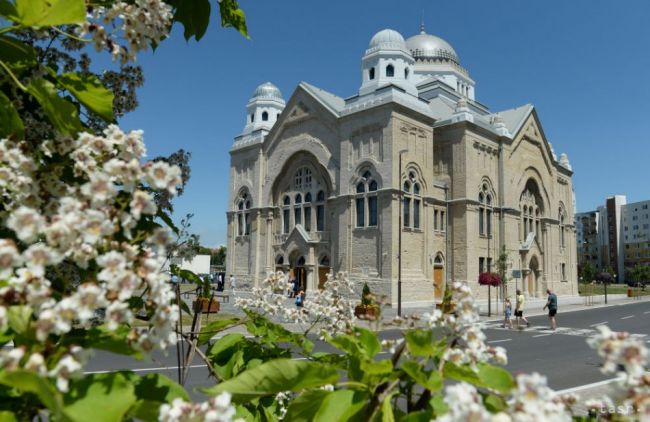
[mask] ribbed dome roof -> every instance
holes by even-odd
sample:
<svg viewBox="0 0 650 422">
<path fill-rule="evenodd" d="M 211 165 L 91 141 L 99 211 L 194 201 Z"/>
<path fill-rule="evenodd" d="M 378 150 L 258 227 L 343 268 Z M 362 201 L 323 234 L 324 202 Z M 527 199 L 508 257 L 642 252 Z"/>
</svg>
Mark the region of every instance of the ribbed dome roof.
<svg viewBox="0 0 650 422">
<path fill-rule="evenodd" d="M 406 40 L 406 46 L 416 60 L 419 59 L 444 59 L 451 60 L 460 65 L 460 61 L 455 51 L 449 43 L 441 38 L 434 35 L 428 34 L 422 29 L 420 34 L 411 37 Z"/>
<path fill-rule="evenodd" d="M 398 32 L 394 30 L 390 29 L 385 29 L 380 31 L 373 36 L 370 42 L 368 49 L 372 49 L 376 47 L 390 47 L 402 49 L 406 50 L 405 41 L 402 35 Z"/>
<path fill-rule="evenodd" d="M 259 98 L 263 98 L 276 99 L 283 101 L 283 97 L 279 89 L 273 84 L 269 82 L 267 82 L 258 86 L 255 91 L 251 99 Z"/>
</svg>

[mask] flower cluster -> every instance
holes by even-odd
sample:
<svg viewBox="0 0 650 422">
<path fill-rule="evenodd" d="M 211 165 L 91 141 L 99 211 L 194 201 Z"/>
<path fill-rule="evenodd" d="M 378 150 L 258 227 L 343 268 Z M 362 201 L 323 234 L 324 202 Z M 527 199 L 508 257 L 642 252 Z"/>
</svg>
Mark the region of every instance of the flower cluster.
<svg viewBox="0 0 650 422">
<path fill-rule="evenodd" d="M 30 151 L 27 144 L 0 140 L 0 195 L 3 205 L 0 222 L 10 237 L 0 239 L 0 279 L 6 283 L 0 290 L 0 329 L 7 327 L 3 317 L 11 306 L 25 306 L 31 310 L 37 340 L 48 350 L 47 345 L 76 327 L 89 327 L 100 311 L 104 311 L 108 329 L 114 330 L 119 324 L 132 322 L 135 312 L 144 311 L 150 318 L 148 327 L 133 328 L 129 336 L 130 343 L 144 350 L 165 346 L 176 341 L 174 325 L 178 317 L 178 307 L 170 305 L 173 294 L 165 274 L 161 272 L 171 240 L 166 230 L 142 222 L 146 218 L 150 223 L 157 211 L 151 192 L 158 188 L 173 193 L 180 182 L 180 170 L 163 162 L 141 165 L 139 160 L 146 154 L 141 131 L 123 132 L 113 124 L 99 136 L 82 133 L 75 139 L 63 139 L 56 142 L 44 141 L 39 150 Z M 44 353 L 48 367 L 63 365 L 50 376 L 75 372 L 72 361 L 60 359 L 54 362 Z M 139 292 L 144 302 L 136 309 L 131 308 L 128 300 Z M 28 350 L 18 363 L 27 367 L 35 350 Z M 4 349 L 0 354 L 0 360 L 4 361 L 8 352 Z M 63 389 L 65 383 L 56 383 Z"/>
<path fill-rule="evenodd" d="M 268 316 L 277 318 L 283 321 L 312 325 L 318 324 L 326 329 L 328 334 L 333 335 L 346 331 L 352 328 L 355 319 L 354 312 L 354 305 L 356 301 L 351 299 L 355 294 L 352 283 L 345 273 L 329 274 L 322 290 L 318 290 L 310 294 L 301 310 L 287 305 L 286 292 L 292 288 L 285 274 L 280 271 L 270 275 L 262 282 L 260 287 L 252 288 L 252 298 L 237 298 L 235 305 L 243 309 L 255 310 Z"/>
<path fill-rule="evenodd" d="M 94 7 L 88 17 L 89 19 L 78 27 L 76 32 L 79 37 L 90 35 L 97 51 L 106 50 L 110 51 L 114 60 L 119 60 L 123 63 L 135 61 L 137 53 L 148 48 L 149 43 L 158 44 L 167 36 L 171 27 L 173 15 L 171 6 L 160 0 L 136 0 L 132 2 L 114 2 L 110 8 Z M 120 36 L 126 42 L 125 46 L 120 45 L 117 40 Z"/>
<path fill-rule="evenodd" d="M 547 381 L 546 377 L 536 373 L 530 374 L 522 374 L 517 377 L 517 388 L 513 391 L 511 400 L 509 404 L 510 413 L 514 421 L 530 421 L 530 422 L 542 420 L 562 422 L 566 421 L 570 422 L 572 419 L 571 415 L 568 411 L 567 403 L 575 401 L 575 396 L 560 397 L 551 389 L 547 385 Z"/>
<path fill-rule="evenodd" d="M 648 371 L 648 351 L 644 343 L 625 332 L 613 332 L 606 326 L 602 325 L 598 327 L 599 333 L 588 340 L 588 344 L 605 360 L 601 371 L 606 374 L 619 374 L 619 385 L 625 394 L 623 404 L 633 409 L 640 415 L 646 418 L 650 418 L 650 371 Z M 603 405 L 599 407 L 612 407 Z"/>
<path fill-rule="evenodd" d="M 459 341 L 450 342 L 456 346 L 447 349 L 443 358 L 456 364 L 469 364 L 474 366 L 479 362 L 486 361 L 504 365 L 508 362 L 505 348 L 488 346 L 485 342 L 486 338 L 480 327 L 479 313 L 470 289 L 467 285 L 455 281 L 451 286 L 456 304 L 454 313 L 443 313 L 438 310 L 423 314 L 423 319 L 430 328 L 441 327 L 449 331 L 451 336 Z"/>
<path fill-rule="evenodd" d="M 234 407 L 231 403 L 231 395 L 225 391 L 218 396 L 211 398 L 207 402 L 197 403 L 186 402 L 181 399 L 175 399 L 171 404 L 164 404 L 160 407 L 159 418 L 160 422 L 232 422 L 236 412 Z"/>
<path fill-rule="evenodd" d="M 445 388 L 444 400 L 449 409 L 447 413 L 437 419 L 442 422 L 469 421 L 476 422 L 488 422 L 492 420 L 492 416 L 483 405 L 481 397 L 476 389 L 473 385 L 463 382 L 449 386 Z"/>
<path fill-rule="evenodd" d="M 479 274 L 479 277 L 478 281 L 479 285 L 497 287 L 501 284 L 501 279 L 499 275 L 500 274 L 488 272 L 483 272 Z"/>
</svg>

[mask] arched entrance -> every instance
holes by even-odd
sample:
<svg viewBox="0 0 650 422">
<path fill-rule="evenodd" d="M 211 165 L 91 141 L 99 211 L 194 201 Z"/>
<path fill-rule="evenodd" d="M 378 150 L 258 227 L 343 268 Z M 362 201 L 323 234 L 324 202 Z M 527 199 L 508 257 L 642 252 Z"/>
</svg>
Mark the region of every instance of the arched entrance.
<svg viewBox="0 0 650 422">
<path fill-rule="evenodd" d="M 434 299 L 442 299 L 444 292 L 444 261 L 442 256 L 439 252 L 434 259 L 433 275 L 434 293 Z"/>
<path fill-rule="evenodd" d="M 329 256 L 325 255 L 319 260 L 319 266 L 318 270 L 319 276 L 318 289 L 324 289 L 324 284 L 327 280 L 327 276 L 330 271 L 330 260 Z"/>
<path fill-rule="evenodd" d="M 527 291 L 530 296 L 536 296 L 538 289 L 538 284 L 539 264 L 538 260 L 536 256 L 532 256 L 529 263 L 529 270 L 527 278 Z"/>
<path fill-rule="evenodd" d="M 284 272 L 285 268 L 284 267 L 284 257 L 281 255 L 276 258 L 276 263 L 275 268 L 276 272 L 279 271 L 280 271 Z"/>
<path fill-rule="evenodd" d="M 305 266 L 306 261 L 304 256 L 300 255 L 296 255 L 291 261 L 291 267 L 289 271 L 289 280 L 293 280 L 295 278 L 299 283 L 299 290 L 303 290 L 306 291 L 307 287 L 307 272 Z"/>
</svg>

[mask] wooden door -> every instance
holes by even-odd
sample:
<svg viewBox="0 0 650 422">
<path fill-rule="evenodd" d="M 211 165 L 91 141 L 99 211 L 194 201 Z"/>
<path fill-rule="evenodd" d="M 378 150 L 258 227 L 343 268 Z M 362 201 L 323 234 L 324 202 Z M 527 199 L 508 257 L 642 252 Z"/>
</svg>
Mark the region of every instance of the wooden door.
<svg viewBox="0 0 650 422">
<path fill-rule="evenodd" d="M 327 276 L 330 271 L 330 267 L 319 267 L 319 279 L 318 288 L 322 290 L 324 287 L 324 285 L 327 280 Z"/>
<path fill-rule="evenodd" d="M 443 270 L 444 271 L 443 267 L 434 267 L 434 273 L 433 277 L 434 281 L 434 299 L 442 299 L 444 291 L 443 274 Z"/>
<path fill-rule="evenodd" d="M 534 275 L 533 271 L 530 271 L 528 275 L 528 291 L 529 295 L 532 295 L 534 291 Z"/>
</svg>

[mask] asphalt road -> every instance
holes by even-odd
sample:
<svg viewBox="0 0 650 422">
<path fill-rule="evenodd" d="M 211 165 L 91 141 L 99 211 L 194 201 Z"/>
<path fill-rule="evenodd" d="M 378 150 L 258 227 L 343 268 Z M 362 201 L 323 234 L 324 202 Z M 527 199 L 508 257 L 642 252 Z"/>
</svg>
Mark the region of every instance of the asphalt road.
<svg viewBox="0 0 650 422">
<path fill-rule="evenodd" d="M 485 323 L 484 331 L 489 344 L 506 348 L 509 359 L 507 368 L 515 374 L 521 372 L 529 373 L 538 372 L 547 376 L 550 387 L 559 390 L 575 387 L 600 381 L 611 378 L 600 373 L 601 358 L 587 345 L 586 339 L 596 332 L 596 325 L 603 323 L 618 331 L 627 331 L 650 343 L 650 302 L 643 302 L 562 313 L 561 307 L 557 318 L 559 327 L 555 333 L 549 330 L 547 316 L 536 316 L 527 318 L 531 324 L 529 328 L 508 330 L 500 327 L 501 322 L 493 321 Z M 162 373 L 176 380 L 177 374 L 176 348 L 169 348 L 167 356 L 160 352 L 153 354 L 147 361 L 138 361 L 131 358 L 98 351 L 86 366 L 86 372 L 98 372 L 122 369 L 130 369 L 142 375 L 153 372 Z M 211 386 L 214 382 L 208 376 L 206 367 L 199 358 L 195 358 L 189 373 L 189 378 L 186 387 L 194 399 L 203 399 L 202 394 L 194 392 L 194 388 Z M 380 334 L 380 338 L 398 338 L 401 334 L 396 330 L 387 330 Z M 331 346 L 317 342 L 316 351 L 332 351 Z"/>
</svg>

